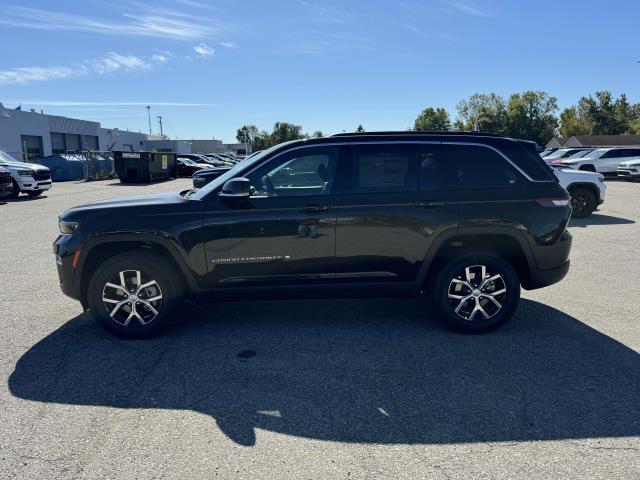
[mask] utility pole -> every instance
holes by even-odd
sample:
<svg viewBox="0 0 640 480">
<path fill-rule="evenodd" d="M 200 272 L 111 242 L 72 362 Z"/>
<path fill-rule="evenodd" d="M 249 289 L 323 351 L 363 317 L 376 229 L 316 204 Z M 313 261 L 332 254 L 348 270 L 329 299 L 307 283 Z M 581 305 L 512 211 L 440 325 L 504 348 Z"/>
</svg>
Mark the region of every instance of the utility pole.
<svg viewBox="0 0 640 480">
<path fill-rule="evenodd" d="M 163 127 L 162 122 L 163 116 L 157 116 L 159 124 L 160 129 L 160 133 L 162 137 L 164 137 L 163 132 Z"/>
<path fill-rule="evenodd" d="M 148 119 L 149 133 L 151 136 L 152 132 L 151 128 L 150 111 L 151 106 L 146 106 L 146 107 L 148 114 Z"/>
</svg>

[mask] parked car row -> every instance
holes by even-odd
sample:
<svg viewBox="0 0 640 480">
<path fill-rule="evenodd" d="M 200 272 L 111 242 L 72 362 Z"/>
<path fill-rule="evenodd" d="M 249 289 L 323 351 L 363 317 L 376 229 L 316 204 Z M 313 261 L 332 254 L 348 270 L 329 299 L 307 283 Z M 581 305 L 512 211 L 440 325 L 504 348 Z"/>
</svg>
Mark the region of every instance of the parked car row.
<svg viewBox="0 0 640 480">
<path fill-rule="evenodd" d="M 640 177 L 640 147 L 609 147 L 607 148 L 569 148 L 559 149 L 545 155 L 542 153 L 544 161 L 553 166 L 562 166 L 577 170 L 596 172 L 609 175 L 616 175 L 627 178 Z"/>
<path fill-rule="evenodd" d="M 50 189 L 52 184 L 51 179 L 51 174 L 49 168 L 41 165 L 19 161 L 7 153 L 0 151 L 0 167 L 4 172 L 8 172 L 11 179 L 11 191 L 7 188 L 6 181 L 6 174 L 3 176 L 5 180 L 0 181 L 0 195 L 7 195 L 17 199 L 20 193 L 25 193 L 31 196 L 38 196 L 43 192 Z"/>
</svg>

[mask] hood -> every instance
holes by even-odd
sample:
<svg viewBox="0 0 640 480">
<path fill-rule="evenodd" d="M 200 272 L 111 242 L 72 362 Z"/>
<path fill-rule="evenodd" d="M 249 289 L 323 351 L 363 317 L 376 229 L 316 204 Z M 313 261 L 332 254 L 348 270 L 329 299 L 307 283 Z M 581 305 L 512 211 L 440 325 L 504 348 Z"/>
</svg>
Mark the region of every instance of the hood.
<svg viewBox="0 0 640 480">
<path fill-rule="evenodd" d="M 155 194 L 120 197 L 83 204 L 68 209 L 65 213 L 70 212 L 74 212 L 95 210 L 116 208 L 168 205 L 183 203 L 190 200 L 181 197 L 179 193 L 166 193 L 164 194 Z"/>
<path fill-rule="evenodd" d="M 567 167 L 568 168 L 554 168 L 554 172 L 558 178 L 565 177 L 584 178 L 586 182 L 588 178 L 595 179 L 593 178 L 598 178 L 602 175 L 600 173 L 588 171 L 571 169 Z"/>
<path fill-rule="evenodd" d="M 201 170 L 194 173 L 193 176 L 205 176 L 212 175 L 216 176 L 221 174 L 231 169 L 231 167 L 213 167 L 215 168 L 210 168 Z"/>
<path fill-rule="evenodd" d="M 8 169 L 15 170 L 19 169 L 21 170 L 42 171 L 49 171 L 48 167 L 38 164 L 29 163 L 23 162 L 4 162 L 4 161 L 0 163 L 0 167 L 3 167 Z"/>
</svg>

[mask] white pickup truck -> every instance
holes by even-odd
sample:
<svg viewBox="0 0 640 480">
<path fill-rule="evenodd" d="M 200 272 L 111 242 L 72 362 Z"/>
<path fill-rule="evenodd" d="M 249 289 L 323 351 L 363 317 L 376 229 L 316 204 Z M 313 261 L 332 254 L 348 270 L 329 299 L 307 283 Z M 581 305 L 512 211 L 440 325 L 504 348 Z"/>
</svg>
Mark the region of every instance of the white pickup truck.
<svg viewBox="0 0 640 480">
<path fill-rule="evenodd" d="M 26 193 L 31 196 L 38 196 L 44 191 L 49 190 L 52 185 L 50 169 L 42 165 L 23 162 L 17 160 L 7 153 L 0 151 L 0 166 L 10 172 L 12 179 L 13 190 L 11 196 L 13 198 L 17 198 L 21 192 Z"/>
<path fill-rule="evenodd" d="M 574 170 L 561 165 L 552 165 L 553 169 L 561 185 L 568 191 L 571 196 L 571 202 L 573 210 L 572 217 L 577 218 L 581 218 L 588 217 L 597 207 L 603 203 L 605 199 L 606 187 L 603 175 L 598 173 L 580 170 Z"/>
</svg>

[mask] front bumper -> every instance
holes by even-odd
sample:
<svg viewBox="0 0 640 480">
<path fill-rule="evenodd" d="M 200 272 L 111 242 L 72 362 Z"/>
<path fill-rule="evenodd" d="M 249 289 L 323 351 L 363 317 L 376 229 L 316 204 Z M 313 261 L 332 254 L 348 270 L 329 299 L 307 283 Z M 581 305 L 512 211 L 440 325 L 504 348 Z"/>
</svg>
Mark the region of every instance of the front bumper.
<svg viewBox="0 0 640 480">
<path fill-rule="evenodd" d="M 52 187 L 52 182 L 50 179 L 46 180 L 36 180 L 29 177 L 25 177 L 17 181 L 17 183 L 21 191 L 25 192 L 28 191 L 43 191 L 48 190 Z"/>
<path fill-rule="evenodd" d="M 53 252 L 55 256 L 57 271 L 59 279 L 59 284 L 61 289 L 64 294 L 76 300 L 81 300 L 81 291 L 79 277 L 76 270 L 73 265 L 73 260 L 75 253 L 79 250 L 79 246 L 74 240 L 72 235 L 60 235 L 53 244 Z"/>
<path fill-rule="evenodd" d="M 617 176 L 626 178 L 635 177 L 640 177 L 640 167 L 626 167 L 624 168 L 618 168 L 617 172 Z"/>
</svg>

